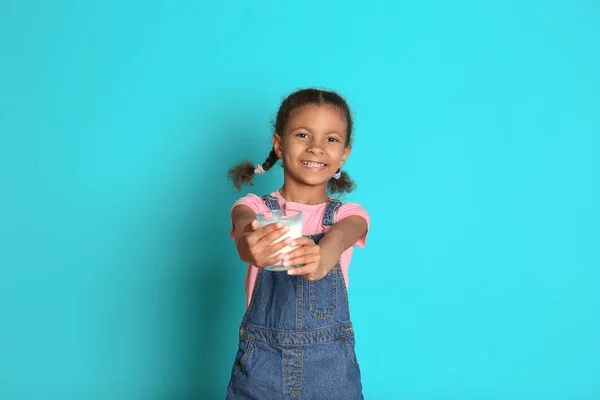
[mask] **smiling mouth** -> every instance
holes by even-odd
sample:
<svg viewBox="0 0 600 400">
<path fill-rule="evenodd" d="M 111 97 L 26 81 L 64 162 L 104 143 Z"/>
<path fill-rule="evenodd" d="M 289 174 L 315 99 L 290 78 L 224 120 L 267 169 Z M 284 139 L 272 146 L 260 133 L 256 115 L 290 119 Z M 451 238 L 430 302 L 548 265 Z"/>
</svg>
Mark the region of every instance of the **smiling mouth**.
<svg viewBox="0 0 600 400">
<path fill-rule="evenodd" d="M 317 162 L 305 161 L 301 161 L 302 164 L 310 168 L 318 169 L 323 168 L 327 166 L 327 164 Z"/>
</svg>

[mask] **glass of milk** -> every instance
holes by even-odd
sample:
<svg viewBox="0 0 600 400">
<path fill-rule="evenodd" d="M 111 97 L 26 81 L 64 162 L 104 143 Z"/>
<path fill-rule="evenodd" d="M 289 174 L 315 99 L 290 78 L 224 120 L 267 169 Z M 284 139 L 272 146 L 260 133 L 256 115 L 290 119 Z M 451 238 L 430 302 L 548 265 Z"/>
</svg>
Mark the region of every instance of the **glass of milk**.
<svg viewBox="0 0 600 400">
<path fill-rule="evenodd" d="M 263 227 L 267 225 L 279 222 L 286 226 L 289 226 L 290 230 L 280 238 L 270 244 L 276 243 L 289 237 L 296 239 L 302 237 L 302 215 L 301 211 L 288 209 L 286 210 L 275 210 L 267 211 L 257 214 L 257 219 L 259 223 L 259 227 Z M 294 265 L 285 267 L 280 260 L 278 263 L 265 267 L 265 269 L 273 271 L 286 271 L 292 268 L 298 267 L 298 265 Z M 285 247 L 270 256 L 274 257 L 280 254 L 288 252 L 298 247 L 285 246 Z"/>
</svg>

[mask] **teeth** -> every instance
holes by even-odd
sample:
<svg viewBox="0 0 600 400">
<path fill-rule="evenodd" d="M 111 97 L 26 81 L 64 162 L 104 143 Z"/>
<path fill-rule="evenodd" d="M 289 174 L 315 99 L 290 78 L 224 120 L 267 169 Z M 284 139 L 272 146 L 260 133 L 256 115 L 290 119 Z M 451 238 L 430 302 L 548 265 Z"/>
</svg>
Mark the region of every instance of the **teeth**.
<svg viewBox="0 0 600 400">
<path fill-rule="evenodd" d="M 306 162 L 302 161 L 303 164 L 312 168 L 321 168 L 325 166 L 325 164 L 319 163 L 310 162 Z"/>
</svg>

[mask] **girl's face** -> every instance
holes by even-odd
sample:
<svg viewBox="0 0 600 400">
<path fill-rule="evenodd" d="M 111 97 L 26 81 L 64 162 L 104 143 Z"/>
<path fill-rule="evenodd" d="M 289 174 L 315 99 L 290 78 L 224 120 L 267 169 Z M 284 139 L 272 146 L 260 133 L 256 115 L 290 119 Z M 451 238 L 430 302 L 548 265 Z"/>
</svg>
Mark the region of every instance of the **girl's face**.
<svg viewBox="0 0 600 400">
<path fill-rule="evenodd" d="M 335 106 L 325 105 L 308 104 L 292 111 L 284 130 L 273 135 L 273 146 L 278 156 L 283 159 L 284 167 L 287 175 L 300 183 L 312 186 L 317 185 L 326 185 L 329 180 L 343 165 L 350 153 L 351 147 L 347 145 L 347 124 L 343 112 Z"/>
</svg>

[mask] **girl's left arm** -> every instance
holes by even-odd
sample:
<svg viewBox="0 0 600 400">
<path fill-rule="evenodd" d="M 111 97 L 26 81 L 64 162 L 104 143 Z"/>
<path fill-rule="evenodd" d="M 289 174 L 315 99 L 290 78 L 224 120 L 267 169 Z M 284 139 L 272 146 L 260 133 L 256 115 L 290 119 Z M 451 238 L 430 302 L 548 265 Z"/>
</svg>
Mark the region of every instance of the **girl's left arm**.
<svg viewBox="0 0 600 400">
<path fill-rule="evenodd" d="M 301 267 L 289 269 L 287 273 L 290 275 L 303 275 L 307 280 L 312 281 L 321 279 L 328 274 L 337 263 L 344 251 L 352 246 L 362 237 L 367 233 L 368 228 L 368 224 L 365 218 L 355 215 L 346 217 L 332 226 L 320 241 L 317 246 L 312 239 L 305 237 L 297 239 L 289 244 L 292 246 L 301 246 L 293 250 L 284 257 L 284 266 L 289 266 L 299 264 L 303 265 Z"/>
<path fill-rule="evenodd" d="M 321 260 L 321 265 L 328 271 L 335 266 L 343 252 L 352 246 L 362 237 L 366 234 L 368 227 L 367 221 L 363 217 L 354 215 L 347 217 L 333 225 L 324 236 L 319 243 Z"/>
</svg>

